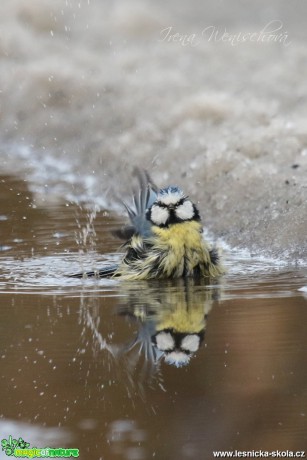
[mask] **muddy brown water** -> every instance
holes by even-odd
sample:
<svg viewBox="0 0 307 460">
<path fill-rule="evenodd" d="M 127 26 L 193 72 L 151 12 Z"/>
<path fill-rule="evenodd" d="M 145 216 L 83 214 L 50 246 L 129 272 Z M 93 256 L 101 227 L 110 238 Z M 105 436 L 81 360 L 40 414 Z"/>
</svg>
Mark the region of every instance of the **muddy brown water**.
<svg viewBox="0 0 307 460">
<path fill-rule="evenodd" d="M 224 253 L 229 273 L 217 283 L 209 285 L 179 282 L 123 283 L 111 280 L 72 280 L 65 275 L 79 270 L 96 268 L 119 257 L 116 251 L 119 244 L 109 231 L 123 223 L 116 216 L 104 211 L 89 212 L 75 204 L 36 206 L 25 182 L 9 176 L 1 177 L 0 250 L 0 347 L 1 377 L 0 440 L 21 437 L 32 446 L 78 448 L 81 459 L 211 459 L 215 450 L 307 450 L 307 312 L 306 293 L 300 289 L 306 285 L 306 268 L 291 266 L 284 262 L 244 256 L 233 250 Z M 202 327 L 205 332 L 204 340 L 187 365 L 177 368 L 158 353 L 151 341 L 152 335 L 165 327 L 184 322 L 187 329 Z"/>
</svg>

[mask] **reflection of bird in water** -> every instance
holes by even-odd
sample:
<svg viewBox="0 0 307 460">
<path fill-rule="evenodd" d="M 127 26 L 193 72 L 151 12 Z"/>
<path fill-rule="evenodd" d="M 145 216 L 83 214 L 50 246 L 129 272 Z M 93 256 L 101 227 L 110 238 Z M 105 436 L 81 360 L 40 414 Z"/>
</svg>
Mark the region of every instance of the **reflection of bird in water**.
<svg viewBox="0 0 307 460">
<path fill-rule="evenodd" d="M 76 277 L 91 276 L 104 277 L 120 277 L 126 280 L 140 280 L 188 277 L 198 278 L 203 277 L 217 277 L 223 273 L 223 269 L 220 263 L 218 253 L 215 248 L 210 248 L 209 244 L 203 238 L 199 212 L 194 203 L 176 186 L 171 186 L 158 190 L 151 180 L 148 174 L 139 172 L 140 191 L 134 193 L 132 207 L 125 204 L 130 220 L 130 225 L 118 232 L 118 236 L 128 239 L 124 246 L 126 252 L 121 262 L 117 265 L 109 266 L 95 272 L 81 273 L 71 276 Z"/>
<path fill-rule="evenodd" d="M 204 284 L 197 284 L 192 280 L 179 280 L 175 282 L 168 282 L 164 285 L 157 285 L 153 282 L 145 286 L 139 285 L 134 287 L 130 285 L 122 286 L 125 293 L 125 303 L 119 306 L 119 312 L 137 321 L 139 329 L 136 339 L 128 345 L 121 348 L 121 354 L 134 354 L 132 361 L 140 358 L 140 353 L 144 352 L 145 360 L 152 366 L 157 365 L 163 356 L 166 363 L 179 367 L 188 364 L 191 358 L 198 350 L 204 338 L 208 313 L 210 312 L 213 302 L 217 297 L 217 290 L 208 287 Z"/>
<path fill-rule="evenodd" d="M 177 280 L 167 280 L 163 282 L 154 280 L 134 283 L 120 283 L 119 288 L 119 301 L 115 311 L 119 317 L 125 317 L 128 322 L 136 325 L 137 330 L 136 337 L 125 342 L 115 339 L 118 335 L 118 330 L 122 330 L 122 324 L 114 323 L 114 327 L 110 330 L 112 322 L 108 322 L 108 334 L 103 334 L 102 312 L 97 298 L 94 305 L 90 302 L 83 303 L 81 307 L 82 322 L 85 328 L 90 330 L 92 344 L 95 350 L 107 352 L 104 359 L 107 369 L 113 369 L 115 374 L 123 372 L 127 387 L 137 384 L 140 390 L 144 391 L 143 384 L 152 382 L 153 378 L 162 386 L 163 380 L 161 369 L 162 360 L 167 364 L 179 367 L 185 366 L 198 351 L 203 341 L 207 324 L 207 317 L 214 303 L 219 298 L 219 286 L 208 286 L 205 280 L 179 279 Z M 82 333 L 88 347 L 88 334 Z"/>
</svg>

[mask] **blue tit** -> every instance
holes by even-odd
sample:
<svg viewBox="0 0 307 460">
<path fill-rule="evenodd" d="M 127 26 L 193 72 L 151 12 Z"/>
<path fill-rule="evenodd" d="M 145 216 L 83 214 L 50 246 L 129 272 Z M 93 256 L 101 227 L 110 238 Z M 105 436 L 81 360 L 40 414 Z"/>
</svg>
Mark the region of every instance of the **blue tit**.
<svg viewBox="0 0 307 460">
<path fill-rule="evenodd" d="M 163 285 L 163 289 L 157 289 L 157 284 L 142 282 L 142 290 L 139 289 L 139 284 L 129 283 L 122 283 L 120 290 L 122 302 L 118 305 L 118 314 L 127 316 L 130 320 L 137 320 L 138 332 L 134 340 L 121 348 L 121 353 L 125 354 L 131 361 L 131 368 L 135 369 L 137 361 L 143 352 L 146 361 L 153 372 L 154 368 L 162 359 L 168 364 L 180 367 L 188 364 L 192 357 L 196 355 L 204 339 L 208 316 L 219 294 L 219 289 L 203 289 L 207 284 L 205 277 L 201 282 L 190 278 L 166 281 Z"/>
<path fill-rule="evenodd" d="M 171 186 L 158 190 L 151 180 L 148 174 L 145 172 L 139 175 L 140 189 L 133 197 L 133 206 L 125 205 L 131 224 L 118 232 L 118 236 L 125 237 L 129 240 L 124 244 L 125 254 L 118 266 L 112 266 L 104 268 L 96 272 L 88 272 L 86 276 L 109 277 L 119 277 L 125 280 L 141 280 L 189 277 L 218 277 L 224 272 L 216 248 L 210 247 L 203 237 L 203 230 L 200 220 L 199 212 L 196 206 L 183 192 L 178 186 Z M 81 273 L 74 276 L 83 276 Z"/>
</svg>

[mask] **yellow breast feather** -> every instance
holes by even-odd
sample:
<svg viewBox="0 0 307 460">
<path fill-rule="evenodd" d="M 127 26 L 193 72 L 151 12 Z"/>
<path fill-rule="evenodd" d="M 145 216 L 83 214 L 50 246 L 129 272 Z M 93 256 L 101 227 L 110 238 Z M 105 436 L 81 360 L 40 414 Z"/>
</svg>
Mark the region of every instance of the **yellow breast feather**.
<svg viewBox="0 0 307 460">
<path fill-rule="evenodd" d="M 153 236 L 148 238 L 143 238 L 139 235 L 134 235 L 130 242 L 127 255 L 113 276 L 120 276 L 124 279 L 135 279 L 139 280 L 157 278 L 176 278 L 184 276 L 193 276 L 196 274 L 206 276 L 219 276 L 222 272 L 221 266 L 216 266 L 211 260 L 209 247 L 204 240 L 201 232 L 202 228 L 199 222 L 191 221 L 171 225 L 167 228 L 163 228 L 156 226 L 152 227 Z"/>
</svg>

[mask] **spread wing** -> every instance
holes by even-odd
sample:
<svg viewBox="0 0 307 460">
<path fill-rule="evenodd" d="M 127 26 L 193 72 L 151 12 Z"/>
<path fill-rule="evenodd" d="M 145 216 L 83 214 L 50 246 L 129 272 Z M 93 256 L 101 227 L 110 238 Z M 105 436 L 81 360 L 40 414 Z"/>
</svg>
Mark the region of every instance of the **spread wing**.
<svg viewBox="0 0 307 460">
<path fill-rule="evenodd" d="M 136 170 L 136 174 L 139 182 L 139 189 L 133 191 L 133 200 L 132 205 L 128 205 L 126 202 L 122 201 L 122 203 L 126 209 L 130 220 L 130 225 L 128 225 L 119 230 L 115 230 L 114 234 L 123 239 L 128 240 L 135 234 L 145 237 L 151 236 L 151 228 L 152 224 L 146 218 L 146 211 L 156 200 L 158 189 L 151 179 L 147 171 Z"/>
<path fill-rule="evenodd" d="M 136 170 L 136 174 L 139 182 L 139 190 L 134 189 L 133 194 L 132 204 L 131 206 L 122 201 L 122 203 L 126 209 L 130 220 L 130 224 L 118 230 L 112 231 L 115 235 L 127 241 L 131 239 L 133 235 L 138 235 L 142 237 L 146 237 L 151 236 L 151 223 L 146 218 L 146 211 L 156 200 L 158 189 L 152 181 L 147 171 Z M 118 269 L 118 265 L 111 265 L 95 271 L 74 274 L 69 276 L 74 278 L 93 277 L 101 278 L 113 276 Z"/>
</svg>

